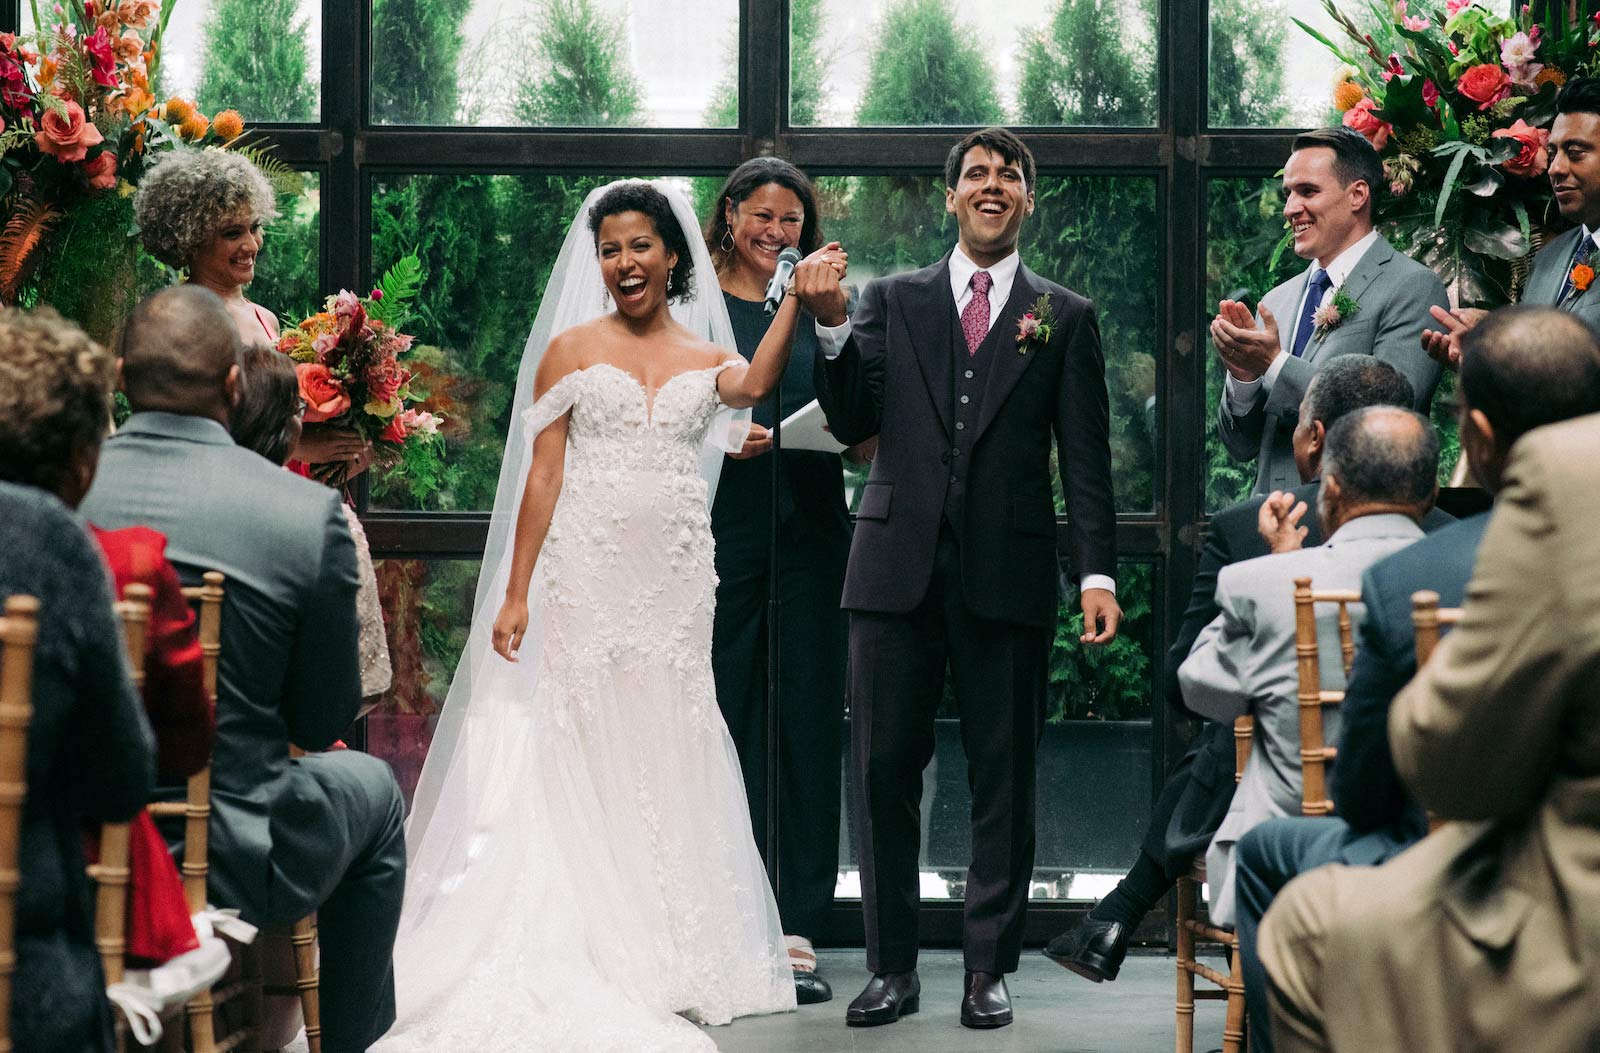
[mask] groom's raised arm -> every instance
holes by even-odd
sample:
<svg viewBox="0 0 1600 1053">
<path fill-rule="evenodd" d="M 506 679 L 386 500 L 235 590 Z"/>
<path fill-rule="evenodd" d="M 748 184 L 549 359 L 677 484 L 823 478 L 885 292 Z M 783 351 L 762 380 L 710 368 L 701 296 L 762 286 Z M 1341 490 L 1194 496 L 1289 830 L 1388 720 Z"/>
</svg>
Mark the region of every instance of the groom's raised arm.
<svg viewBox="0 0 1600 1053">
<path fill-rule="evenodd" d="M 1068 518 L 1069 574 L 1076 582 L 1091 574 L 1114 578 L 1117 572 L 1116 529 L 1109 442 L 1109 404 L 1102 349 L 1094 305 L 1075 296 L 1064 307 L 1057 321 L 1057 331 L 1067 339 L 1058 389 L 1054 426 L 1058 447 L 1058 468 Z"/>
<path fill-rule="evenodd" d="M 882 282 L 872 281 L 867 285 L 853 314 L 842 326 L 827 329 L 818 325 L 820 351 L 814 363 L 814 385 L 831 433 L 841 443 L 851 447 L 879 434 L 882 418 L 886 341 L 886 307 Z"/>
</svg>

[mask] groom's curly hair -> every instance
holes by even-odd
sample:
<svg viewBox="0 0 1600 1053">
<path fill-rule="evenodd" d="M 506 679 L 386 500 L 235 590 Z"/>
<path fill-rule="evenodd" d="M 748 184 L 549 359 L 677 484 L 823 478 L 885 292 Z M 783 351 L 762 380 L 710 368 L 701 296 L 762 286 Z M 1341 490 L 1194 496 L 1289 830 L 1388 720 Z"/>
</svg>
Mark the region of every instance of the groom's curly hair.
<svg viewBox="0 0 1600 1053">
<path fill-rule="evenodd" d="M 668 276 L 667 293 L 669 300 L 687 301 L 692 295 L 693 263 L 687 237 L 666 196 L 645 182 L 629 182 L 617 185 L 600 196 L 591 209 L 588 222 L 597 250 L 600 225 L 606 217 L 627 212 L 639 212 L 647 216 L 668 249 L 677 255 L 677 262 Z"/>
</svg>

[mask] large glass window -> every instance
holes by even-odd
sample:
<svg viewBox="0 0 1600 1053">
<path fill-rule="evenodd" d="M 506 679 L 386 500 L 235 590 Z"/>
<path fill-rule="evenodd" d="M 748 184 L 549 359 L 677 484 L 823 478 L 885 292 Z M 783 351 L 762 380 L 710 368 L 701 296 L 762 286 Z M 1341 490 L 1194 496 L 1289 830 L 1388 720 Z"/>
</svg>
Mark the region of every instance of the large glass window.
<svg viewBox="0 0 1600 1053">
<path fill-rule="evenodd" d="M 388 124 L 505 126 L 716 127 L 737 124 L 738 0 L 655 0 L 642 4 L 616 0 L 373 0 L 371 110 L 376 122 Z"/>
<path fill-rule="evenodd" d="M 1321 0 L 1210 0 L 1210 44 L 1208 73 L 1210 88 L 1209 122 L 1212 127 L 1306 127 L 1338 122 L 1330 100 L 1338 58 L 1289 19 L 1297 18 L 1331 39 L 1342 39 L 1341 32 L 1323 8 Z M 1340 9 L 1347 9 L 1359 22 L 1372 16 L 1367 4 L 1343 2 Z"/>
<path fill-rule="evenodd" d="M 825 126 L 1015 124 L 1146 126 L 1155 124 L 1156 8 L 1155 0 L 1054 0 L 1044 5 L 1006 5 L 983 0 L 793 0 L 790 11 L 790 117 L 792 124 Z"/>
</svg>

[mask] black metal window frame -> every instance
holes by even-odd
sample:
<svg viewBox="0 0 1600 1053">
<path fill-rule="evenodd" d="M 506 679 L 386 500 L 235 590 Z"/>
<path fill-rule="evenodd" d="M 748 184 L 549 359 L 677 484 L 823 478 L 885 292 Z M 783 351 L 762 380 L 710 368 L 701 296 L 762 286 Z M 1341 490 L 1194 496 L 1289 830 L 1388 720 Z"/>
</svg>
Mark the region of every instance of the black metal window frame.
<svg viewBox="0 0 1600 1053">
<path fill-rule="evenodd" d="M 320 176 L 321 222 L 320 270 L 323 288 L 365 288 L 371 273 L 371 194 L 374 181 L 398 174 L 554 174 L 600 171 L 629 174 L 722 175 L 753 155 L 781 155 L 813 174 L 938 174 L 958 128 L 796 128 L 787 122 L 789 14 L 787 0 L 740 0 L 739 124 L 731 129 L 442 128 L 373 124 L 369 111 L 372 0 L 323 0 L 321 115 L 316 124 L 258 124 L 283 162 Z M 1152 697 L 1159 697 L 1161 663 L 1187 603 L 1204 512 L 1207 357 L 1205 283 L 1207 184 L 1211 178 L 1270 175 L 1287 157 L 1293 130 L 1208 129 L 1209 4 L 1204 0 L 1159 0 L 1158 124 L 1148 128 L 1023 127 L 1042 175 L 1142 176 L 1156 180 L 1159 242 L 1148 247 L 1160 283 L 1157 387 L 1160 429 L 1154 509 L 1118 515 L 1118 541 L 1123 558 L 1154 564 Z M 368 510 L 363 517 L 375 557 L 478 558 L 486 539 L 489 513 L 409 513 Z M 1152 791 L 1158 790 L 1169 762 L 1182 752 L 1177 730 L 1159 701 L 1152 706 Z M 929 904 L 924 913 L 924 938 L 932 945 L 959 943 L 961 904 Z M 1044 904 L 1029 912 L 1029 939 L 1037 940 L 1061 930 L 1083 906 Z M 861 937 L 859 909 L 840 906 L 831 943 L 857 944 Z M 0 28 L 18 29 L 22 0 L 0 0 Z"/>
</svg>

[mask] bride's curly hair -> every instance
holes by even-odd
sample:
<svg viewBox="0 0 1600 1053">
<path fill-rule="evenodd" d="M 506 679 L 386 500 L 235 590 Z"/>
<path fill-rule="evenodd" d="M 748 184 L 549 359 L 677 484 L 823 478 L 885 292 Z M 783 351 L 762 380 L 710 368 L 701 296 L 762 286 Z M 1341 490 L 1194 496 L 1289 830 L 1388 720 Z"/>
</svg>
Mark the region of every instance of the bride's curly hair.
<svg viewBox="0 0 1600 1053">
<path fill-rule="evenodd" d="M 617 185 L 602 195 L 591 208 L 588 224 L 598 250 L 598 235 L 601 224 L 605 217 L 627 212 L 639 212 L 647 216 L 668 249 L 677 255 L 677 262 L 669 274 L 666 292 L 669 300 L 685 301 L 693 297 L 692 275 L 694 267 L 687 238 L 666 196 L 645 182 L 630 182 Z"/>
</svg>

